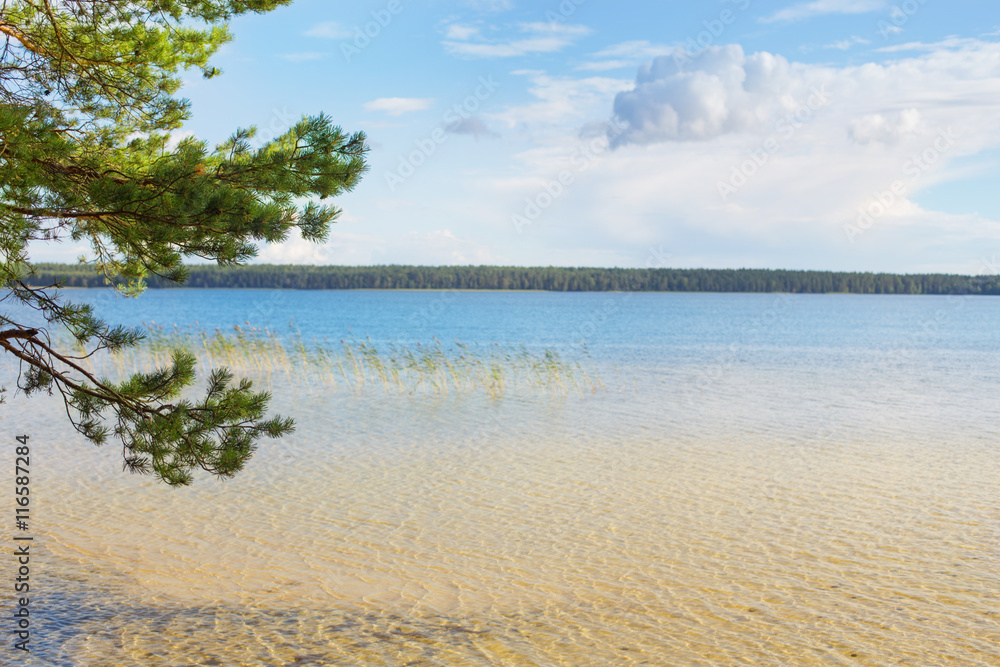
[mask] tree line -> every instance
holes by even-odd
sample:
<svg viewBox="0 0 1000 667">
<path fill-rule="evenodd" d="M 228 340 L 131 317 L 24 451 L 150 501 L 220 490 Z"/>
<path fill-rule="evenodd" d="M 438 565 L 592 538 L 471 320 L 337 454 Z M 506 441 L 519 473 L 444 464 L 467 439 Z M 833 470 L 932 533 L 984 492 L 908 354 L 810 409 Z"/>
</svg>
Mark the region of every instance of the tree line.
<svg viewBox="0 0 1000 667">
<path fill-rule="evenodd" d="M 1000 294 L 1000 276 L 970 276 L 943 274 L 907 274 L 749 269 L 653 269 L 472 266 L 312 266 L 256 264 L 241 266 L 195 265 L 187 267 L 188 275 L 183 288 L 331 289 L 539 290 L 569 292 L 618 291 L 899 294 Z M 58 283 L 65 287 L 104 287 L 108 282 L 89 265 L 39 264 L 27 282 L 33 286 L 45 286 Z M 171 288 L 181 286 L 170 280 L 153 277 L 147 281 L 151 288 Z"/>
</svg>

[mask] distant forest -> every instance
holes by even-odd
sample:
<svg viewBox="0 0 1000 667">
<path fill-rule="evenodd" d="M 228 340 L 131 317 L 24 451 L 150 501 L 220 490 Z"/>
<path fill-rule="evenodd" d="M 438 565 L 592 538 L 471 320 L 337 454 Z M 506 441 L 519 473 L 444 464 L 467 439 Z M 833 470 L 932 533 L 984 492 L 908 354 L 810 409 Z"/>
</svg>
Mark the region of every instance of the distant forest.
<svg viewBox="0 0 1000 667">
<path fill-rule="evenodd" d="M 971 276 L 936 274 L 901 274 L 745 269 L 647 269 L 469 266 L 312 266 L 256 264 L 238 267 L 195 265 L 189 267 L 189 277 L 182 287 L 199 288 L 353 289 L 534 290 L 573 292 L 610 291 L 833 293 L 876 294 L 1000 294 L 1000 276 Z M 29 284 L 48 285 L 59 282 L 66 287 L 104 287 L 106 281 L 88 265 L 39 264 Z M 151 288 L 176 288 L 176 284 L 154 278 L 148 281 Z"/>
</svg>

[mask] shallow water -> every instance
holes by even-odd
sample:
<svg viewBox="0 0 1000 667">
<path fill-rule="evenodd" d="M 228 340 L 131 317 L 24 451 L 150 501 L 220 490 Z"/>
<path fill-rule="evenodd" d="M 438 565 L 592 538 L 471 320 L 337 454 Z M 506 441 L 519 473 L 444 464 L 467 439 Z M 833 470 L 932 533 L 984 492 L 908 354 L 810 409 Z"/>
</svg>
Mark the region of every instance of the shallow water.
<svg viewBox="0 0 1000 667">
<path fill-rule="evenodd" d="M 264 443 L 246 471 L 227 483 L 204 479 L 177 491 L 120 472 L 120 452 L 84 445 L 65 424 L 55 401 L 17 399 L 1 408 L 3 437 L 31 434 L 33 519 L 37 574 L 33 659 L 20 665 L 994 665 L 1000 663 L 1000 485 L 996 385 L 1000 364 L 994 324 L 1000 317 L 1000 300 L 980 300 L 941 319 L 933 337 L 919 336 L 913 322 L 933 321 L 949 302 L 815 298 L 779 310 L 771 299 L 711 295 L 684 304 L 665 332 L 639 294 L 597 328 L 588 344 L 606 388 L 594 394 L 413 397 L 318 392 L 272 378 L 276 411 L 297 417 L 298 432 L 280 441 Z M 838 309 L 868 324 L 830 331 L 828 315 Z M 12 446 L 2 460 L 13 470 Z"/>
</svg>

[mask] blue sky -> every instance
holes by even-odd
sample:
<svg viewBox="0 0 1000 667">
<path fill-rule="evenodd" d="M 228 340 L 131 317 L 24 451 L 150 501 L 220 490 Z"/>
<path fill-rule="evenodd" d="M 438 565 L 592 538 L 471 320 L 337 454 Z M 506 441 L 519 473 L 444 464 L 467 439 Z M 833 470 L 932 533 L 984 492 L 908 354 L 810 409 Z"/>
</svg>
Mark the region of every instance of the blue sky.
<svg viewBox="0 0 1000 667">
<path fill-rule="evenodd" d="M 327 0 L 298 0 L 286 9 L 233 22 L 234 39 L 214 59 L 225 75 L 208 81 L 192 76 L 182 92 L 194 105 L 186 131 L 215 143 L 239 126 L 258 125 L 263 136 L 283 130 L 303 114 L 326 112 L 345 128 L 369 133 L 371 169 L 361 186 L 338 202 L 345 211 L 324 246 L 297 240 L 262 249 L 259 261 L 326 264 L 461 264 L 724 267 L 984 273 L 1000 258 L 1000 204 L 996 195 L 1000 148 L 1000 11 L 995 3 L 954 0 L 858 0 L 651 2 L 484 0 L 382 0 L 346 3 Z M 36 259 L 74 257 L 76 248 L 35 254 Z"/>
</svg>

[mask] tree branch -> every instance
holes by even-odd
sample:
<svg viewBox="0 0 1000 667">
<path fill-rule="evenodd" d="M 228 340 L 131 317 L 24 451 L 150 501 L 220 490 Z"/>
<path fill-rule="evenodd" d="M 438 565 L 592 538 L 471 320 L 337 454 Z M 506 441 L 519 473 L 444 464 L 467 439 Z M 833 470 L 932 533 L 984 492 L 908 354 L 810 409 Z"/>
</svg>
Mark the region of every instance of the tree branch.
<svg viewBox="0 0 1000 667">
<path fill-rule="evenodd" d="M 31 339 L 40 332 L 36 329 L 9 329 L 11 330 L 0 331 L 0 340 L 6 340 L 16 338 L 27 339 Z"/>
</svg>

